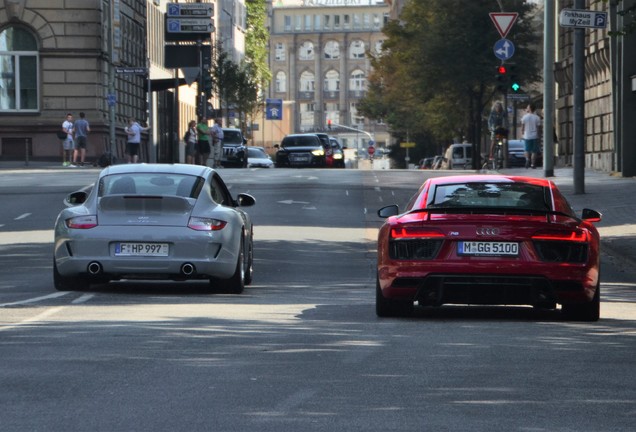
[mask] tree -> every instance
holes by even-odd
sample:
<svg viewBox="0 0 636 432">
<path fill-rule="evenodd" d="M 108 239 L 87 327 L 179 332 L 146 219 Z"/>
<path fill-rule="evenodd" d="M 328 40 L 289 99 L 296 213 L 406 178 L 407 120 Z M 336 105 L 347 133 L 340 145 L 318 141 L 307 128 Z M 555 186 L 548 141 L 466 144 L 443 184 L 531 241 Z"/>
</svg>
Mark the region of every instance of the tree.
<svg viewBox="0 0 636 432">
<path fill-rule="evenodd" d="M 386 37 L 382 52 L 370 60 L 374 69 L 369 79 L 368 93 L 360 105 L 361 112 L 369 118 L 384 118 L 395 135 L 414 134 L 430 137 L 436 147 L 455 137 L 464 138 L 476 144 L 480 143 L 483 113 L 495 94 L 494 67 L 501 62 L 494 56 L 493 45 L 500 38 L 488 15 L 497 6 L 483 2 L 469 2 L 458 0 L 428 0 L 407 2 L 398 21 L 390 21 L 384 29 Z M 533 33 L 528 16 L 534 5 L 518 0 L 501 0 L 507 11 L 519 13 L 519 19 L 508 37 L 516 46 L 515 61 L 521 83 L 534 81 L 538 78 L 539 68 L 535 46 L 539 41 L 539 35 Z"/>
</svg>

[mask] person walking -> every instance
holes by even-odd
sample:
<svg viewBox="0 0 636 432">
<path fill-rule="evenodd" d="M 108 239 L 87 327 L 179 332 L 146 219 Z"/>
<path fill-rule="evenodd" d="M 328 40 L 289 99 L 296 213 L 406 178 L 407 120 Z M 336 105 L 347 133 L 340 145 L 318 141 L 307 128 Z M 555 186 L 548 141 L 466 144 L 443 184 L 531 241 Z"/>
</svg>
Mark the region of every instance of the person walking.
<svg viewBox="0 0 636 432">
<path fill-rule="evenodd" d="M 492 159 L 494 155 L 494 150 L 497 143 L 497 136 L 499 135 L 506 138 L 508 133 L 508 121 L 506 113 L 501 102 L 498 101 L 493 104 L 488 120 L 488 125 L 491 136 L 491 144 L 489 154 L 489 159 Z"/>
<path fill-rule="evenodd" d="M 196 125 L 197 125 L 196 120 L 191 120 L 188 125 L 188 129 L 184 135 L 185 149 L 186 163 L 191 164 L 196 163 L 197 149 L 196 150 L 198 137 Z"/>
<path fill-rule="evenodd" d="M 210 143 L 210 131 L 207 123 L 207 119 L 205 116 L 201 116 L 196 126 L 197 134 L 197 163 L 205 166 L 211 150 Z"/>
<path fill-rule="evenodd" d="M 71 165 L 72 157 L 74 149 L 73 134 L 73 117 L 71 113 L 68 113 L 65 120 L 62 125 L 63 132 L 66 133 L 66 138 L 62 140 L 63 152 L 63 166 L 67 167 Z"/>
<path fill-rule="evenodd" d="M 221 168 L 221 163 L 223 148 L 222 143 L 224 136 L 224 134 L 221 126 L 222 122 L 222 118 L 217 118 L 213 121 L 215 122 L 211 129 L 210 133 L 212 140 L 212 152 L 214 163 L 213 168 Z"/>
<path fill-rule="evenodd" d="M 129 120 L 129 125 L 125 129 L 126 134 L 127 132 L 128 138 L 126 147 L 127 163 L 138 163 L 139 157 L 140 146 L 141 138 L 141 131 L 146 131 L 150 128 L 149 124 L 147 127 L 142 127 L 132 116 Z"/>
<path fill-rule="evenodd" d="M 535 167 L 535 161 L 539 148 L 539 140 L 541 124 L 541 119 L 535 112 L 535 105 L 531 102 L 526 109 L 526 113 L 521 119 L 521 131 L 525 146 L 525 155 L 526 159 L 525 166 L 526 168 L 531 167 L 533 170 Z"/>
<path fill-rule="evenodd" d="M 88 122 L 85 118 L 85 112 L 79 112 L 80 119 L 76 120 L 73 126 L 75 137 L 75 145 L 73 157 L 73 165 L 77 165 L 77 160 L 79 155 L 80 162 L 80 166 L 84 166 L 86 153 L 87 141 L 88 134 L 90 131 L 90 126 Z"/>
</svg>

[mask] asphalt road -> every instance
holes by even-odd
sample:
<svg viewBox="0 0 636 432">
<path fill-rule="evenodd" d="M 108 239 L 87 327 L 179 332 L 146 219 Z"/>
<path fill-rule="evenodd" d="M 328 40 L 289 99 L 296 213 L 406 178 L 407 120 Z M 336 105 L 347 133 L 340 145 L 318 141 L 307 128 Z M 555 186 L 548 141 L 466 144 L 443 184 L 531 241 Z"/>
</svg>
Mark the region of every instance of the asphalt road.
<svg viewBox="0 0 636 432">
<path fill-rule="evenodd" d="M 636 391 L 634 387 L 636 334 L 635 278 L 617 257 L 603 256 L 602 319 L 597 323 L 567 323 L 555 312 L 538 313 L 528 308 L 459 307 L 420 310 L 409 319 L 377 319 L 374 309 L 375 234 L 381 222 L 375 215 L 377 208 L 390 203 L 405 204 L 428 173 L 415 171 L 279 170 L 222 170 L 233 194 L 248 192 L 255 196 L 258 204 L 249 210 L 255 222 L 255 282 L 241 295 L 210 294 L 202 283 L 113 283 L 83 292 L 57 293 L 52 286 L 52 226 L 65 194 L 91 183 L 95 170 L 0 174 L 0 374 L 0 431 L 248 431 L 633 431 L 636 427 Z"/>
</svg>

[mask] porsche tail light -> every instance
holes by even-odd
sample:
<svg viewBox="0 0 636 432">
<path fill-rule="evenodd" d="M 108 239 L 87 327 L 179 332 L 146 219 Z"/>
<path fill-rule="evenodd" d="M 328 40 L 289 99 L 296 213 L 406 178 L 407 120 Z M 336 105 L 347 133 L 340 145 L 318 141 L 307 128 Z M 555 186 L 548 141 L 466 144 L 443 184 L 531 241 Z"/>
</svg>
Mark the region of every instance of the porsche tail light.
<svg viewBox="0 0 636 432">
<path fill-rule="evenodd" d="M 84 216 L 79 216 L 67 219 L 65 222 L 66 226 L 71 229 L 90 229 L 96 227 L 98 224 L 96 215 L 82 215 Z"/>
<path fill-rule="evenodd" d="M 227 224 L 227 222 L 221 220 L 209 218 L 191 217 L 188 223 L 188 227 L 194 230 L 201 231 L 217 231 L 223 229 Z"/>
<path fill-rule="evenodd" d="M 559 231 L 543 231 L 536 233 L 532 236 L 533 244 L 541 260 L 547 262 L 570 263 L 583 263 L 587 261 L 588 251 L 589 231 L 578 229 L 577 230 Z"/>
</svg>

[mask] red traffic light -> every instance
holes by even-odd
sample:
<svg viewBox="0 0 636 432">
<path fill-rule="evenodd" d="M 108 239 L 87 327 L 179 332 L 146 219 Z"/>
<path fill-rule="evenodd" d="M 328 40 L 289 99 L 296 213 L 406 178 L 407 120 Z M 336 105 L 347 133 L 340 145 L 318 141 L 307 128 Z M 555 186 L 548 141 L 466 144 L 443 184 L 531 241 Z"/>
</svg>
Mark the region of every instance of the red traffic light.
<svg viewBox="0 0 636 432">
<path fill-rule="evenodd" d="M 497 68 L 498 73 L 502 75 L 506 74 L 507 71 L 505 66 L 501 65 Z"/>
</svg>

